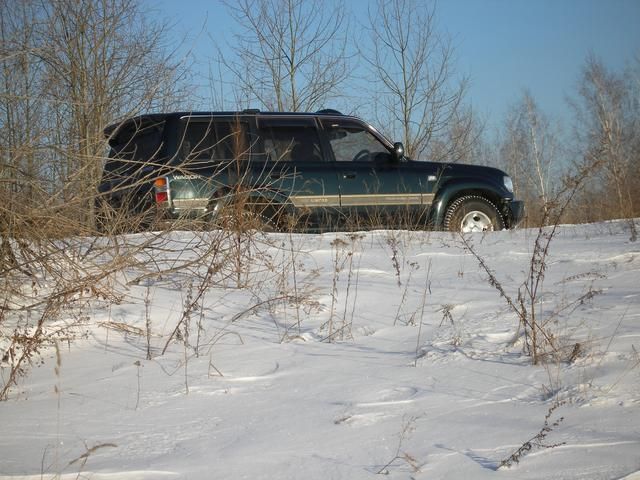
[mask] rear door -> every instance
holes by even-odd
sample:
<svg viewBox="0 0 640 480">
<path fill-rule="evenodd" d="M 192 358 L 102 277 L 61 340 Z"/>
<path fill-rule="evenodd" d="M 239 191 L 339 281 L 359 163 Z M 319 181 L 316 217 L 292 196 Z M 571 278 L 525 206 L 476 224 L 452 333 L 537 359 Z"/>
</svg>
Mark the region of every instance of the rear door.
<svg viewBox="0 0 640 480">
<path fill-rule="evenodd" d="M 410 227 L 424 223 L 427 210 L 431 202 L 431 196 L 425 181 L 428 175 L 423 174 L 420 162 L 399 162 L 393 159 L 392 146 L 387 144 L 365 124 L 352 118 L 335 118 L 322 119 L 322 125 L 334 158 L 340 187 L 340 203 L 342 212 L 350 228 L 369 228 Z"/>
<path fill-rule="evenodd" d="M 170 172 L 171 202 L 174 214 L 196 215 L 207 213 L 215 204 L 214 199 L 222 192 L 232 191 L 237 180 L 237 172 L 251 155 L 250 144 L 250 123 L 248 118 L 234 115 L 196 115 L 182 116 L 177 143 L 177 153 Z"/>
</svg>

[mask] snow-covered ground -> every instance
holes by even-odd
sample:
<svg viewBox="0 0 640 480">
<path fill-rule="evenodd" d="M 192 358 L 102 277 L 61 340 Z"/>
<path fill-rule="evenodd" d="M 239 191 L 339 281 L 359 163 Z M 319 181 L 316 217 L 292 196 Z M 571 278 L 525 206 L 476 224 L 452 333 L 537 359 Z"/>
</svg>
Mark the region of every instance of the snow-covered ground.
<svg viewBox="0 0 640 480">
<path fill-rule="evenodd" d="M 376 231 L 359 234 L 292 235 L 270 234 L 259 240 L 237 276 L 214 270 L 205 285 L 191 269 L 141 277 L 138 268 L 123 272 L 114 287 L 123 296 L 117 305 L 93 298 L 68 312 L 77 324 L 74 341 L 58 341 L 59 361 L 52 346 L 42 352 L 43 364 L 35 365 L 0 406 L 0 478 L 183 479 L 367 479 L 383 473 L 390 478 L 443 479 L 640 479 L 640 242 L 631 242 L 627 222 L 561 227 L 551 245 L 537 315 L 572 361 L 549 361 L 535 367 L 523 352 L 523 337 L 517 338 L 518 320 L 458 236 L 446 233 Z M 516 302 L 518 287 L 526 280 L 536 233 L 535 229 L 467 236 L 509 296 Z M 179 250 L 207 233 L 173 232 L 165 250 L 152 252 L 153 266 L 168 268 L 173 262 L 162 252 Z M 542 430 L 548 413 L 545 448 L 534 445 L 509 468 L 499 465 Z M 203 297 L 185 317 L 185 303 L 194 302 L 201 291 Z M 161 354 L 173 330 L 179 325 L 178 333 Z M 148 338 L 153 359 L 146 360 Z"/>
</svg>

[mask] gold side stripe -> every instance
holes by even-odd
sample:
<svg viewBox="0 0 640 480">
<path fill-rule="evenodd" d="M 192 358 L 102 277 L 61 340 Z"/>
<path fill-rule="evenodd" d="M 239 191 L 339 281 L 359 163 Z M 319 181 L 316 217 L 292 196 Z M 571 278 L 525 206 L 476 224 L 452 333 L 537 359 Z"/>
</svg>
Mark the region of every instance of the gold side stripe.
<svg viewBox="0 0 640 480">
<path fill-rule="evenodd" d="M 305 207 L 340 207 L 340 199 L 339 195 L 296 195 L 294 196 L 290 196 L 290 199 L 294 206 L 298 208 Z"/>
<path fill-rule="evenodd" d="M 392 206 L 411 205 L 428 205 L 432 203 L 435 194 L 354 194 L 350 195 L 301 195 L 291 196 L 290 198 L 295 207 L 329 207 L 350 206 L 383 206 L 388 205 Z"/>
<path fill-rule="evenodd" d="M 382 206 L 387 205 L 399 206 L 404 205 L 416 205 L 429 204 L 433 201 L 434 194 L 419 194 L 365 194 L 343 195 L 341 197 L 341 202 L 342 206 L 369 206 L 378 205 Z"/>
</svg>

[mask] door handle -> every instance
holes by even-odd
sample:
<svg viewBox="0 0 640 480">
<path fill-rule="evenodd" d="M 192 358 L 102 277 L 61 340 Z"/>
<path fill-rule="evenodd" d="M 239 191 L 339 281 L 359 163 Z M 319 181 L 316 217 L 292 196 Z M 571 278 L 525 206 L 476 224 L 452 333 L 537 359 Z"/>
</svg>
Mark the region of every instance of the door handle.
<svg viewBox="0 0 640 480">
<path fill-rule="evenodd" d="M 354 172 L 344 172 L 343 175 L 343 179 L 352 179 L 356 178 L 356 173 Z"/>
<path fill-rule="evenodd" d="M 282 176 L 281 172 L 271 172 L 269 176 L 270 176 L 271 179 L 278 179 Z"/>
</svg>

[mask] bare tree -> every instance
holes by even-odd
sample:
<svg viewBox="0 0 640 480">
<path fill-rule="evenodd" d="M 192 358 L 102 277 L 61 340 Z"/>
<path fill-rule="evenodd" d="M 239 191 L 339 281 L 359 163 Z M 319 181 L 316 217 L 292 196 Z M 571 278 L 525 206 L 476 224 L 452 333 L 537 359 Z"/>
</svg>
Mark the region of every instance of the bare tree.
<svg viewBox="0 0 640 480">
<path fill-rule="evenodd" d="M 46 110 L 44 95 L 42 88 L 42 66 L 33 55 L 36 33 L 37 12 L 30 3 L 25 1 L 12 6 L 7 2 L 0 2 L 0 82 L 3 86 L 0 90 L 0 277 L 9 268 L 15 268 L 18 264 L 11 239 L 20 228 L 26 208 L 42 199 L 38 194 L 42 188 L 40 180 L 41 166 L 39 162 L 40 150 L 45 134 L 43 117 Z"/>
<path fill-rule="evenodd" d="M 220 47 L 221 65 L 231 72 L 236 96 L 247 105 L 257 101 L 260 106 L 271 110 L 288 111 L 310 111 L 324 106 L 329 97 L 337 94 L 340 85 L 348 76 L 346 50 L 347 23 L 343 7 L 339 2 L 331 5 L 321 0 L 241 0 L 224 2 L 241 29 L 224 49 L 230 53 L 223 53 Z"/>
<path fill-rule="evenodd" d="M 419 158 L 425 155 L 436 161 L 453 161 L 464 155 L 461 151 L 468 149 L 477 137 L 471 133 L 473 125 L 471 111 L 462 109 L 467 83 L 466 79 L 455 80 L 453 48 L 449 39 L 437 31 L 435 3 L 427 3 L 411 0 L 378 0 L 376 7 L 369 12 L 369 46 L 363 48 L 362 55 L 369 67 L 372 97 L 377 99 L 378 123 L 384 126 L 387 134 L 392 137 L 399 133 L 409 157 Z"/>
<path fill-rule="evenodd" d="M 137 0 L 54 0 L 44 8 L 38 34 L 39 44 L 33 54 L 43 63 L 47 94 L 52 110 L 49 144 L 56 147 L 56 175 L 62 179 L 66 188 L 61 193 L 61 201 L 78 209 L 78 221 L 89 225 L 93 219 L 94 192 L 101 173 L 105 144 L 102 132 L 107 123 L 157 106 L 169 99 L 175 99 L 180 61 L 173 59 L 167 45 L 165 25 L 147 22 Z"/>
<path fill-rule="evenodd" d="M 0 270 L 14 263 L 15 238 L 37 239 L 77 232 L 91 226 L 97 184 L 107 146 L 102 132 L 105 125 L 143 110 L 159 108 L 174 100 L 181 85 L 181 63 L 172 57 L 164 25 L 147 22 L 139 0 L 23 0 L 19 2 L 0 2 L 0 198 Z"/>
<path fill-rule="evenodd" d="M 165 25 L 146 21 L 139 0 L 54 0 L 50 2 L 23 0 L 17 9 L 1 3 L 3 47 L 13 53 L 3 56 L 2 80 L 7 88 L 1 98 L 4 134 L 12 140 L 2 143 L 12 150 L 4 156 L 4 171 L 9 166 L 16 172 L 28 173 L 29 180 L 19 180 L 19 189 L 29 191 L 35 207 L 51 206 L 80 225 L 88 226 L 92 223 L 95 187 L 101 172 L 106 143 L 102 133 L 106 124 L 141 111 L 160 107 L 175 99 L 181 84 L 181 61 L 173 59 L 165 33 Z M 34 199 L 34 192 L 40 192 L 40 200 Z M 22 155 L 15 155 L 19 144 Z"/>
<path fill-rule="evenodd" d="M 500 161 L 503 167 L 511 174 L 517 194 L 526 201 L 528 212 L 528 222 L 533 225 L 539 225 L 543 218 L 547 218 L 546 212 L 550 206 L 551 199 L 555 196 L 555 187 L 554 180 L 559 178 L 559 164 L 563 157 L 560 142 L 548 117 L 540 110 L 531 94 L 525 90 L 519 102 L 510 109 L 504 126 L 505 132 L 499 149 Z"/>
<path fill-rule="evenodd" d="M 30 44 L 34 37 L 34 23 L 33 12 L 26 3 L 21 3 L 10 9 L 4 1 L 0 6 L 0 37 L 2 44 L 0 53 L 2 88 L 0 95 L 0 169 L 1 188 L 9 188 L 15 195 L 21 190 L 19 185 L 26 185 L 26 191 L 22 192 L 29 199 L 32 195 L 32 183 L 28 180 L 36 177 L 37 171 L 34 157 L 37 140 L 42 134 L 40 117 L 42 97 L 38 89 L 38 78 L 41 70 L 25 46 Z"/>
<path fill-rule="evenodd" d="M 634 120 L 635 132 L 630 143 L 629 152 L 631 158 L 630 162 L 630 177 L 636 179 L 635 188 L 631 188 L 631 199 L 633 207 L 632 216 L 637 217 L 640 213 L 640 188 L 638 188 L 638 182 L 640 178 L 640 49 L 634 57 L 634 62 L 629 70 L 628 75 L 630 89 L 632 114 L 631 115 Z"/>
<path fill-rule="evenodd" d="M 576 136 L 584 156 L 600 159 L 603 166 L 599 174 L 593 178 L 590 187 L 590 199 L 584 199 L 589 205 L 584 220 L 594 221 L 603 218 L 628 218 L 640 215 L 640 207 L 638 196 L 638 165 L 640 161 L 640 109 L 638 102 L 640 91 L 637 73 L 630 70 L 625 73 L 612 72 L 600 61 L 591 55 L 586 61 L 581 75 L 577 99 L 572 101 L 576 114 Z"/>
<path fill-rule="evenodd" d="M 461 106 L 452 116 L 441 135 L 432 138 L 427 146 L 427 156 L 432 160 L 456 163 L 467 163 L 488 164 L 484 150 L 486 146 L 482 138 L 485 126 L 469 106 Z"/>
</svg>

